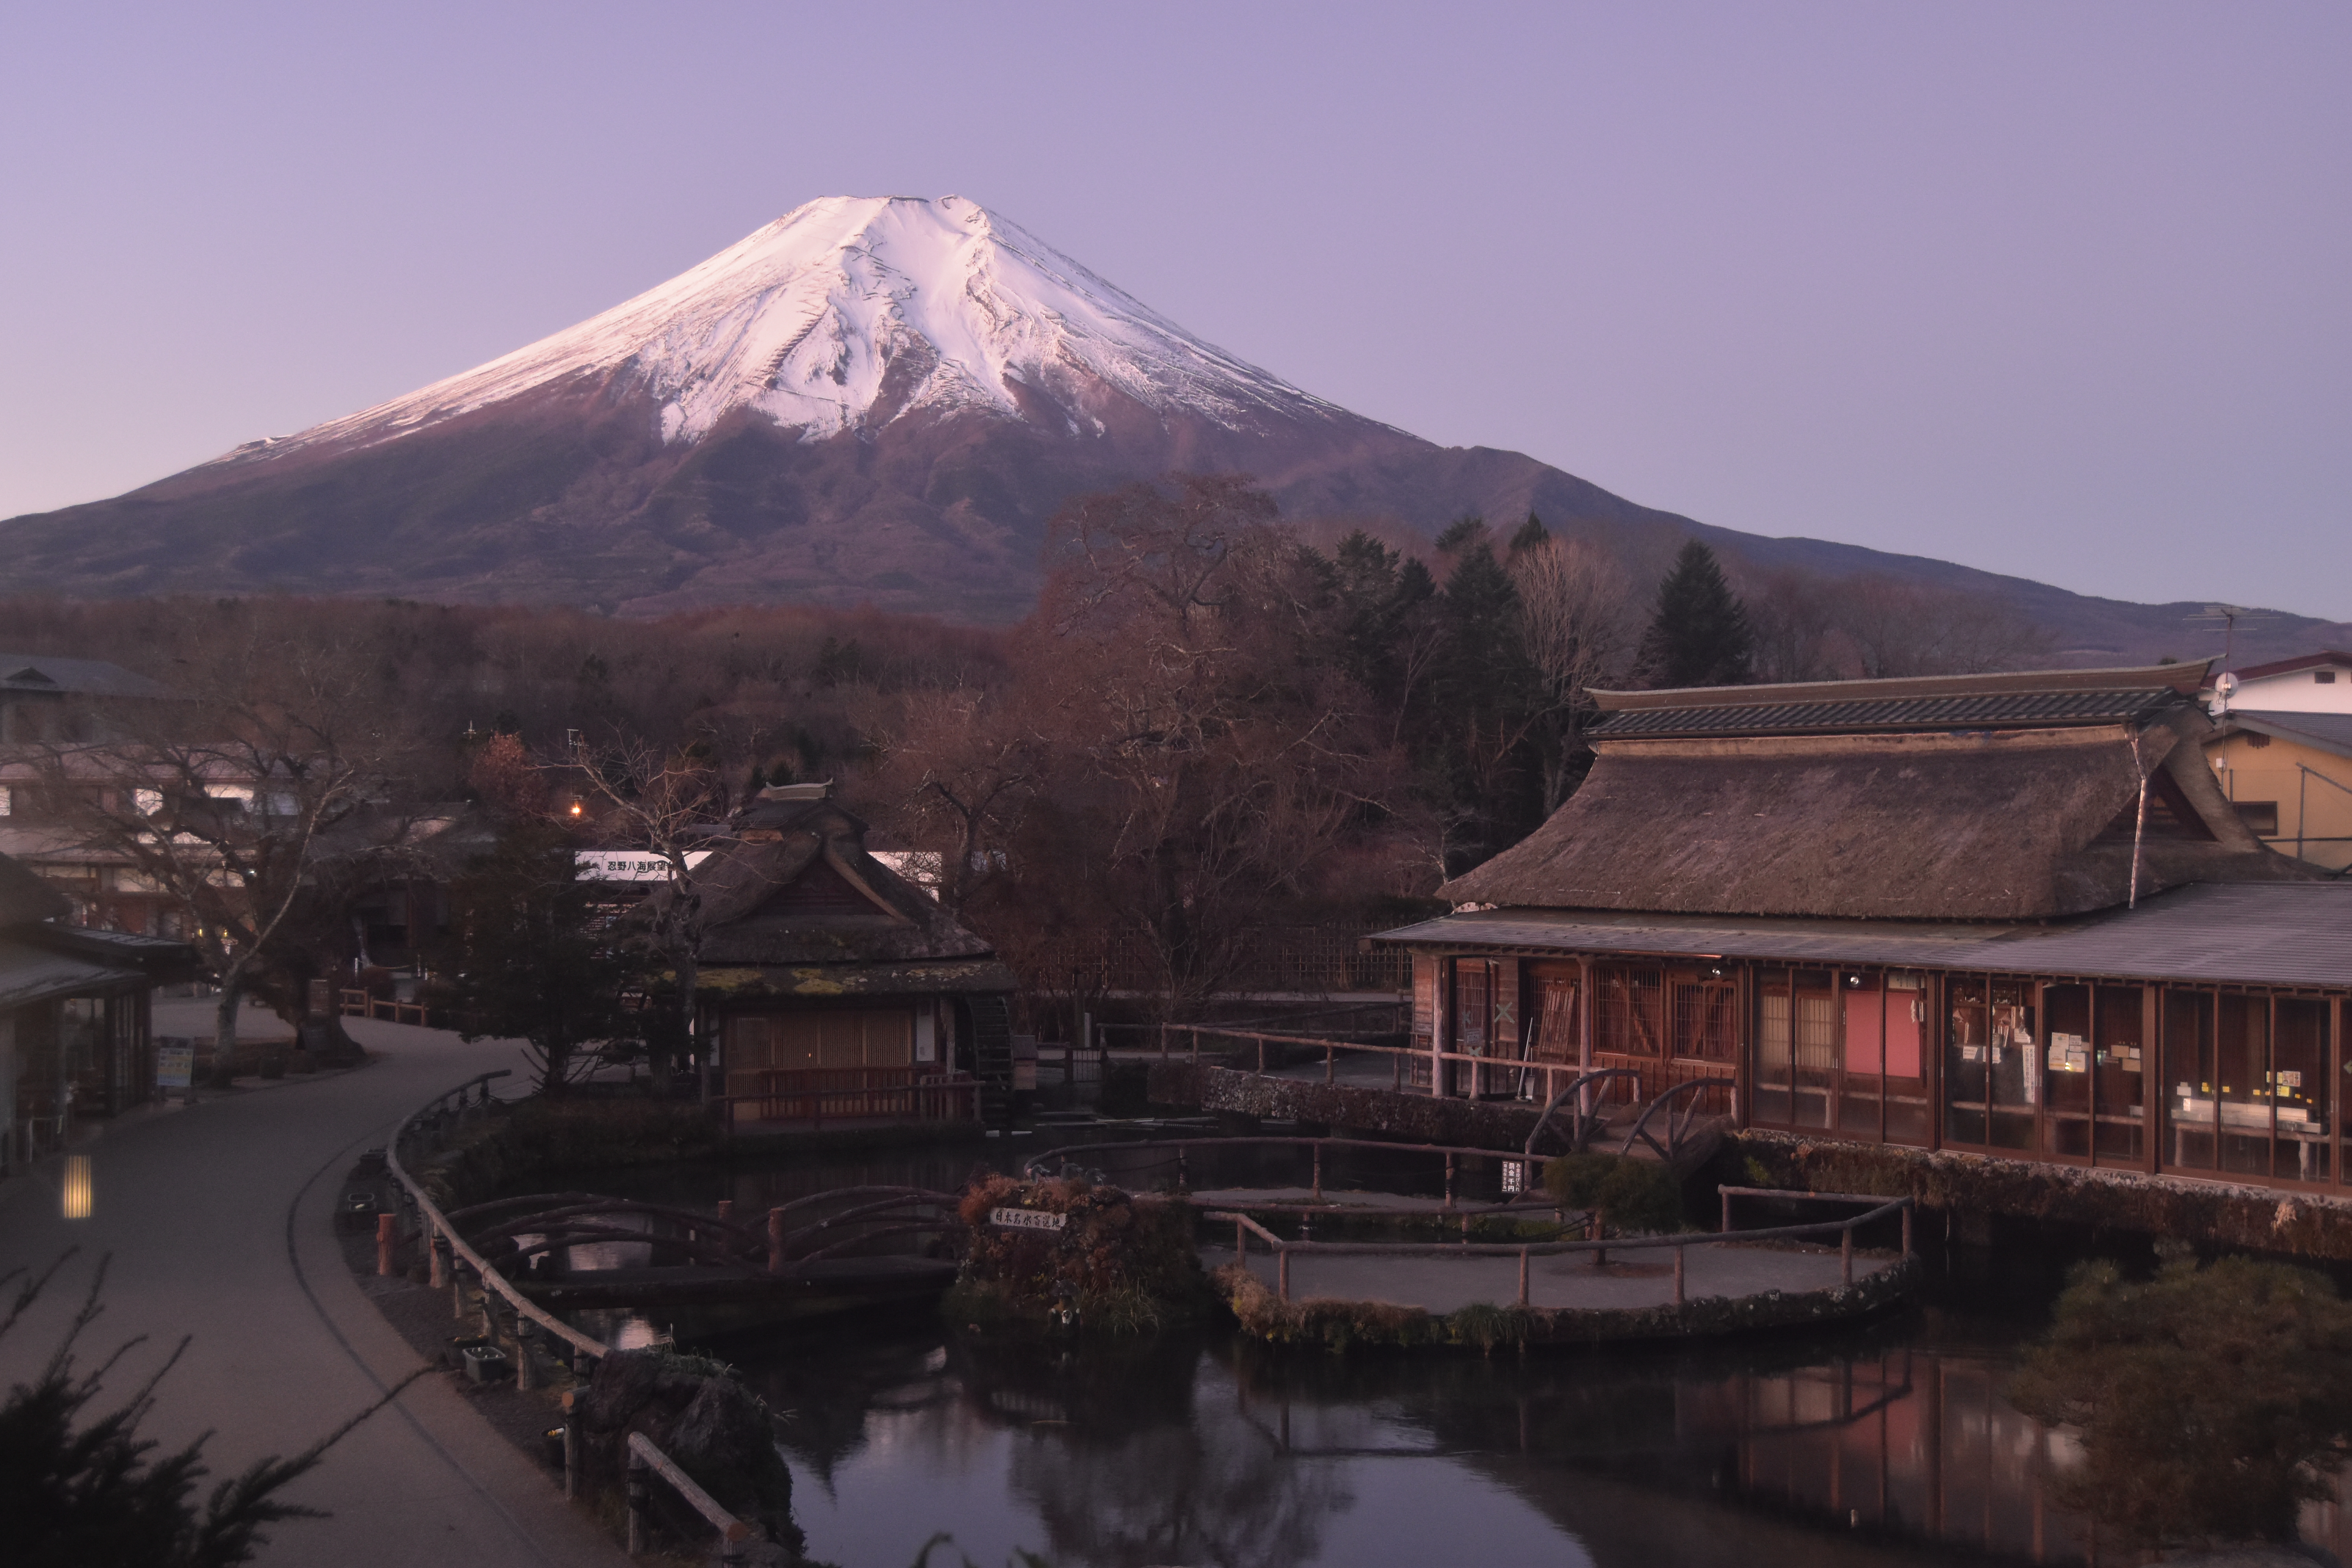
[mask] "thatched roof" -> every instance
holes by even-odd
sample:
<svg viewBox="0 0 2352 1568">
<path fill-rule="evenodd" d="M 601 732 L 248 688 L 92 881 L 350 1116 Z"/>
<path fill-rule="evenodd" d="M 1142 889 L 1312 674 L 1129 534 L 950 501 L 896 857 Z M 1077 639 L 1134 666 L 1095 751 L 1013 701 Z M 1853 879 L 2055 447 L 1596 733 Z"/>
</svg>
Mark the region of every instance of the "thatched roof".
<svg viewBox="0 0 2352 1568">
<path fill-rule="evenodd" d="M 740 814 L 694 875 L 694 890 L 703 901 L 705 934 L 698 956 L 705 967 L 775 966 L 824 969 L 826 984 L 843 984 L 843 965 L 903 966 L 948 960 L 993 961 L 992 948 L 929 897 L 865 851 L 863 822 L 825 798 L 762 798 Z M 986 984 L 969 988 L 995 989 L 1000 970 L 991 963 Z"/>
<path fill-rule="evenodd" d="M 1458 905 L 1925 920 L 2042 920 L 2125 903 L 2132 879 L 2132 833 L 2141 765 L 2152 766 L 2151 811 L 2140 857 L 2140 893 L 2193 881 L 2303 879 L 2310 869 L 2266 849 L 2234 815 L 2188 736 L 2210 725 L 2193 707 L 2175 706 L 2142 728 L 2116 724 L 1962 732 L 1813 734 L 1596 742 L 1597 761 L 1580 789 L 1531 837 L 1446 885 L 1443 894 Z"/>
</svg>

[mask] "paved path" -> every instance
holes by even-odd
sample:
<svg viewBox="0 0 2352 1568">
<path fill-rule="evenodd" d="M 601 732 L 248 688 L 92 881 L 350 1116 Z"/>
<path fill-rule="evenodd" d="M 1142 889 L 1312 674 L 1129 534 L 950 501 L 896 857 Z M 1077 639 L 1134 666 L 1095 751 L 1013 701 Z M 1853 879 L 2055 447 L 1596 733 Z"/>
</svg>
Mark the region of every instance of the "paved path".
<svg viewBox="0 0 2352 1568">
<path fill-rule="evenodd" d="M 1517 1259 L 1511 1255 L 1455 1258 L 1292 1254 L 1289 1291 L 1294 1301 L 1311 1297 L 1381 1301 L 1444 1314 L 1475 1303 L 1510 1305 L 1517 1300 Z M 1529 1305 L 1538 1308 L 1640 1308 L 1669 1304 L 1673 1297 L 1673 1250 L 1661 1248 L 1612 1251 L 1606 1267 L 1595 1268 L 1587 1253 L 1531 1258 L 1529 1264 Z M 1830 1289 L 1841 1282 L 1838 1251 L 1799 1251 L 1757 1246 L 1689 1246 L 1685 1250 L 1686 1300 Z M 1857 1281 L 1895 1262 L 1891 1257 L 1856 1253 L 1853 1273 Z M 1251 1269 L 1271 1288 L 1276 1282 L 1276 1258 L 1253 1249 Z M 1202 1247 L 1202 1268 L 1213 1269 L 1233 1261 L 1232 1247 Z"/>
<path fill-rule="evenodd" d="M 362 1296 L 331 1231 L 331 1210 L 342 1173 L 418 1104 L 479 1071 L 522 1065 L 515 1047 L 392 1023 L 353 1020 L 347 1026 L 380 1058 L 357 1072 L 289 1080 L 178 1108 L 137 1111 L 79 1148 L 91 1158 L 96 1213 L 85 1221 L 61 1219 L 57 1161 L 0 1184 L 0 1268 L 45 1265 L 70 1245 L 82 1247 L 32 1317 L 0 1342 L 0 1382 L 14 1383 L 47 1353 L 101 1254 L 112 1254 L 104 1316 L 82 1342 L 86 1366 L 133 1333 L 151 1337 L 109 1382 L 121 1394 L 184 1333 L 194 1343 L 163 1384 L 142 1433 L 172 1447 L 216 1427 L 205 1454 L 216 1479 L 264 1454 L 297 1452 L 366 1405 L 418 1359 Z M 368 1567 L 448 1563 L 472 1565 L 623 1564 L 627 1560 L 441 1377 L 427 1377 L 347 1438 L 286 1496 L 332 1516 L 277 1525 L 261 1562 Z"/>
</svg>

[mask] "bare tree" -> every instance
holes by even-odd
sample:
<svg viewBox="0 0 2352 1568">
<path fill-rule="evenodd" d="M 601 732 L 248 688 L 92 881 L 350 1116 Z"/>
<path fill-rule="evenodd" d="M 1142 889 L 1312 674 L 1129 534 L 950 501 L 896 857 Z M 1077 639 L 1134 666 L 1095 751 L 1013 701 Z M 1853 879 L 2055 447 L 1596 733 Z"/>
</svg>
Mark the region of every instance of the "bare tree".
<svg viewBox="0 0 2352 1568">
<path fill-rule="evenodd" d="M 1556 810 L 1567 795 L 1576 761 L 1584 748 L 1582 732 L 1591 688 L 1622 659 L 1631 638 L 1631 584 L 1613 559 L 1591 542 L 1554 537 L 1513 552 L 1508 565 L 1516 593 L 1521 643 L 1539 684 L 1538 722 L 1545 736 L 1542 747 L 1542 802 L 1545 816 Z"/>
<path fill-rule="evenodd" d="M 665 866 L 666 882 L 641 906 L 637 927 L 647 948 L 670 966 L 675 981 L 679 1024 L 689 1050 L 705 1059 L 695 1030 L 699 955 L 707 915 L 693 873 L 703 853 L 719 846 L 729 797 L 722 775 L 710 759 L 697 748 L 667 749 L 625 734 L 617 734 L 604 747 L 579 746 L 559 766 L 581 779 L 593 801 L 598 837 L 610 846 L 640 851 Z M 709 1072 L 700 1073 L 703 1096 L 709 1094 Z"/>
<path fill-rule="evenodd" d="M 1004 849 L 1043 774 L 1046 747 L 1034 727 L 1002 693 L 963 686 L 901 693 L 867 723 L 881 758 L 880 780 L 897 800 L 896 823 L 910 842 L 934 848 L 940 858 L 940 900 L 950 910 L 961 910 L 1004 864 Z"/>
<path fill-rule="evenodd" d="M 250 620 L 211 648 L 212 661 L 188 677 L 190 699 L 106 743 L 50 747 L 42 763 L 45 792 L 81 846 L 131 868 L 189 912 L 187 935 L 219 986 L 215 1029 L 216 1070 L 233 1071 L 239 1008 L 312 879 L 312 856 L 322 836 L 362 810 L 403 751 L 368 686 L 367 662 L 341 645 L 317 646 L 281 637 Z"/>
</svg>

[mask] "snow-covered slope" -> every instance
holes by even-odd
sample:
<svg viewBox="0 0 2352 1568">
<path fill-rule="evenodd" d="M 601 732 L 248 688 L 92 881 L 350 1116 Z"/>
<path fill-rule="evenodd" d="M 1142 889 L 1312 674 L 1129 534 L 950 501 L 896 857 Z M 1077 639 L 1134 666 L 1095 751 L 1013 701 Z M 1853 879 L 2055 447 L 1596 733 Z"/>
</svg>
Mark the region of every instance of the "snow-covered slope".
<svg viewBox="0 0 2352 1568">
<path fill-rule="evenodd" d="M 1272 415 L 1328 418 L 1344 413 L 1202 342 L 1012 223 L 963 198 L 826 198 L 809 202 L 680 276 L 571 329 L 394 401 L 289 437 L 242 446 L 226 460 L 273 458 L 320 443 L 368 446 L 580 375 L 603 376 L 657 405 L 663 440 L 694 442 L 734 409 L 751 407 L 812 440 L 880 426 L 916 411 L 987 410 L 1090 433 L 1105 393 L 1121 395 L 1158 413 L 1187 412 L 1229 429 L 1245 428 Z"/>
</svg>

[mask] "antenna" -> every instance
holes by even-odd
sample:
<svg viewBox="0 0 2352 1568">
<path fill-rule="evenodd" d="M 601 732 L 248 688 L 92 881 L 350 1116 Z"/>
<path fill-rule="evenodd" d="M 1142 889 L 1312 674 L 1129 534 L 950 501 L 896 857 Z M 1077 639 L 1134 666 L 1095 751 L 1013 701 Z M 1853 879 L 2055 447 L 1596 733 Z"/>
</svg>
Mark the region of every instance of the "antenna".
<svg viewBox="0 0 2352 1568">
<path fill-rule="evenodd" d="M 2234 651 L 2234 628 L 2240 619 L 2255 622 L 2275 618 L 2271 612 L 2227 604 L 2210 604 L 2185 618 L 2192 622 L 2222 622 L 2225 632 L 2225 645 L 2221 667 L 2226 671 L 2232 661 Z"/>
</svg>

